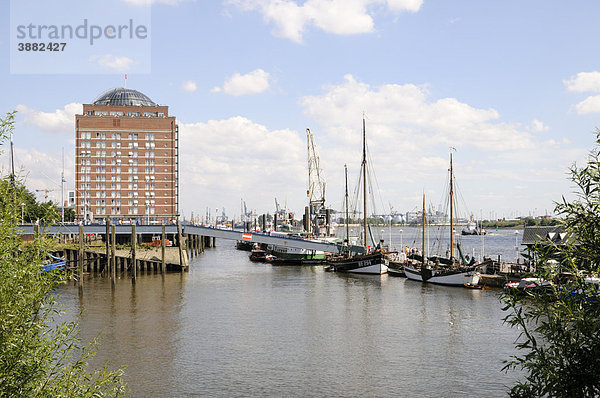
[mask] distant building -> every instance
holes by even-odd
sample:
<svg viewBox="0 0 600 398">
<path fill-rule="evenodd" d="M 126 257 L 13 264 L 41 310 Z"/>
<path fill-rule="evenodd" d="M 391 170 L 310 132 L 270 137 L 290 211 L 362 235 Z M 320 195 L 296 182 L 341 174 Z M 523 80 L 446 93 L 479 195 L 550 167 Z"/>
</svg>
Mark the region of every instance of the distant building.
<svg viewBox="0 0 600 398">
<path fill-rule="evenodd" d="M 139 91 L 123 88 L 114 88 L 103 93 L 91 104 L 83 104 L 83 114 L 76 116 L 76 173 L 75 212 L 78 220 L 92 221 L 109 217 L 114 220 L 167 221 L 178 216 L 178 128 L 175 117 L 169 115 L 167 106 L 159 106 Z"/>
<path fill-rule="evenodd" d="M 75 196 L 75 191 L 71 190 L 70 190 L 67 192 L 68 198 L 64 206 L 70 208 L 75 209 L 75 205 L 76 201 Z"/>
</svg>

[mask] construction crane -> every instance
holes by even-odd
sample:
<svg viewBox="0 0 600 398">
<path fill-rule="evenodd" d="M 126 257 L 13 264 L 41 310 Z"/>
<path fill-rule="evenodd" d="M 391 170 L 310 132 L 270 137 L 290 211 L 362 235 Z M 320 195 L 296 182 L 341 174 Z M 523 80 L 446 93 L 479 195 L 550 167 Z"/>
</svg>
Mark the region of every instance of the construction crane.
<svg viewBox="0 0 600 398">
<path fill-rule="evenodd" d="M 309 128 L 306 129 L 307 137 L 308 161 L 308 176 L 309 174 L 307 195 L 309 199 L 309 203 L 311 207 L 311 212 L 325 206 L 325 182 L 321 175 L 320 166 L 319 167 L 320 160 L 314 142 L 313 135 Z"/>
<path fill-rule="evenodd" d="M 48 200 L 48 193 L 51 192 L 55 191 L 55 189 L 37 189 L 34 191 L 39 192 L 44 192 L 44 196 L 45 200 Z"/>
<path fill-rule="evenodd" d="M 321 235 L 324 231 L 327 236 L 330 232 L 330 220 L 331 210 L 325 208 L 325 192 L 326 184 L 320 168 L 320 159 L 317 152 L 312 133 L 309 128 L 306 129 L 307 137 L 308 161 L 308 186 L 307 195 L 309 199 L 309 229 L 306 231 L 314 235 Z"/>
</svg>

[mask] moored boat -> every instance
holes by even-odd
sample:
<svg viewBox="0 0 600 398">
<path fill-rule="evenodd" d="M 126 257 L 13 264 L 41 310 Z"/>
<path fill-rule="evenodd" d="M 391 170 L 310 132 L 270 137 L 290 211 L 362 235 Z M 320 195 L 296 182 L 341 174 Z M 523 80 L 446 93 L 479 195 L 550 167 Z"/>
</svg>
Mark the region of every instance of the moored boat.
<svg viewBox="0 0 600 398">
<path fill-rule="evenodd" d="M 477 285 L 479 281 L 478 265 L 473 262 L 469 264 L 465 262 L 461 265 L 454 257 L 454 248 L 453 201 L 454 191 L 452 152 L 450 156 L 449 202 L 450 206 L 450 243 L 449 258 L 433 257 L 427 258 L 425 251 L 425 225 L 426 227 L 425 195 L 423 195 L 422 230 L 422 248 L 420 256 L 415 256 L 412 262 L 404 266 L 404 270 L 407 278 L 411 280 L 442 285 L 453 286 Z M 414 260 L 420 257 L 420 263 Z M 462 252 L 460 256 L 462 260 Z"/>
<path fill-rule="evenodd" d="M 333 257 L 327 261 L 329 271 L 371 274 L 385 274 L 388 270 L 388 266 L 389 262 L 381 251 L 371 253 L 359 254 L 348 257 L 340 256 L 342 257 Z"/>
<path fill-rule="evenodd" d="M 523 278 L 519 281 L 509 282 L 504 285 L 504 289 L 507 291 L 510 291 L 518 293 L 524 293 L 538 291 L 544 291 L 549 290 L 553 287 L 553 283 L 542 278 L 536 277 L 529 277 L 527 278 Z"/>
<path fill-rule="evenodd" d="M 367 241 L 369 235 L 368 231 L 367 216 L 367 166 L 366 143 L 366 133 L 365 120 L 363 116 L 363 152 L 361 168 L 363 185 L 362 189 L 363 193 L 363 246 L 360 251 L 351 251 L 349 247 L 345 255 L 333 256 L 327 259 L 327 266 L 326 270 L 338 272 L 342 272 L 368 274 L 385 274 L 388 270 L 389 261 L 380 249 L 374 249 L 368 246 Z M 345 168 L 346 184 L 345 196 L 346 218 L 346 241 L 349 242 L 348 223 L 348 198 L 347 175 L 347 168 Z"/>
<path fill-rule="evenodd" d="M 435 284 L 451 286 L 463 286 L 466 284 L 477 285 L 479 281 L 479 274 L 475 266 L 467 267 L 442 267 L 438 268 L 432 267 L 427 267 L 412 265 L 404 265 L 404 271 L 408 279 Z"/>
</svg>

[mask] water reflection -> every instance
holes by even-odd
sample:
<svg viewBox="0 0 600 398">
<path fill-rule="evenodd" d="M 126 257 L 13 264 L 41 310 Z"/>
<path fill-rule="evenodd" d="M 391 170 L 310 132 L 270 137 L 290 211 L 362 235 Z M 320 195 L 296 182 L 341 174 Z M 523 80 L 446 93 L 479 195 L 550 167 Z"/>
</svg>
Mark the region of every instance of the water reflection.
<svg viewBox="0 0 600 398">
<path fill-rule="evenodd" d="M 129 279 L 119 279 L 113 290 L 107 279 L 95 278 L 87 282 L 80 300 L 75 286 L 64 287 L 62 299 L 75 316 L 79 308 L 86 308 L 81 320 L 81 331 L 84 341 L 102 333 L 102 347 L 95 364 L 109 360 L 114 366 L 127 365 L 127 378 L 134 396 L 391 396 L 504 396 L 504 384 L 511 384 L 516 376 L 501 373 L 501 360 L 510 357 L 516 332 L 503 325 L 497 291 L 477 291 L 424 284 L 386 276 L 356 275 L 327 273 L 320 267 L 276 267 L 248 262 L 247 253 L 234 250 L 233 243 L 224 241 L 193 260 L 188 274 L 140 275 L 134 287 Z"/>
</svg>

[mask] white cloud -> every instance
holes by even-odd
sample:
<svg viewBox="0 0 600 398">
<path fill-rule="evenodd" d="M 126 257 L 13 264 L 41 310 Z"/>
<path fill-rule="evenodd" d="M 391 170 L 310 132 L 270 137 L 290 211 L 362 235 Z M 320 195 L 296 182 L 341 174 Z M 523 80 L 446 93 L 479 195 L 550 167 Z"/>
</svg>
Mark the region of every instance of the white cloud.
<svg viewBox="0 0 600 398">
<path fill-rule="evenodd" d="M 269 73 L 261 69 L 257 69 L 244 75 L 236 73 L 228 80 L 224 83 L 223 87 L 216 87 L 211 90 L 211 92 L 223 92 L 230 95 L 237 96 L 252 94 L 256 94 L 269 90 L 271 77 Z"/>
<path fill-rule="evenodd" d="M 577 114 L 582 115 L 596 113 L 600 113 L 600 95 L 593 96 L 589 96 L 584 100 L 575 105 L 575 110 Z"/>
<path fill-rule="evenodd" d="M 409 11 L 418 12 L 424 0 L 308 0 L 301 5 L 291 0 L 229 0 L 228 3 L 234 5 L 243 11 L 257 10 L 261 12 L 265 21 L 275 24 L 274 35 L 298 42 L 302 42 L 302 36 L 307 26 L 314 26 L 326 32 L 343 35 L 366 33 L 374 31 L 374 23 L 371 11 L 372 6 L 379 4 L 385 4 L 390 11 L 395 12 Z"/>
<path fill-rule="evenodd" d="M 530 131 L 535 132 L 545 132 L 549 131 L 550 127 L 546 125 L 542 122 L 536 119 L 534 119 L 531 124 Z"/>
<path fill-rule="evenodd" d="M 93 63 L 96 63 L 104 68 L 111 69 L 116 71 L 122 73 L 128 72 L 133 64 L 134 64 L 134 60 L 125 56 L 117 56 L 110 54 L 105 54 L 103 55 L 94 55 L 90 56 L 89 61 Z"/>
<path fill-rule="evenodd" d="M 286 197 L 300 197 L 305 187 L 305 144 L 297 132 L 290 130 L 270 130 L 265 126 L 240 116 L 236 116 L 225 120 L 213 120 L 197 123 L 180 123 L 181 149 L 182 169 L 181 173 L 182 201 L 189 212 L 212 204 L 229 207 L 229 214 L 236 212 L 242 198 L 247 201 L 249 207 L 263 206 L 262 211 L 273 210 L 265 207 L 272 203 L 275 196 L 283 203 Z M 204 198 L 203 204 L 198 202 Z"/>
<path fill-rule="evenodd" d="M 568 80 L 563 81 L 569 91 L 576 92 L 600 92 L 600 72 L 596 71 L 591 72 L 580 72 L 575 76 Z"/>
<path fill-rule="evenodd" d="M 431 99 L 427 89 L 411 84 L 400 85 L 389 84 L 374 88 L 365 83 L 357 82 L 352 75 L 345 75 L 345 82 L 339 85 L 327 87 L 327 92 L 321 96 L 308 96 L 300 99 L 306 114 L 327 128 L 330 134 L 342 139 L 350 134 L 356 135 L 357 119 L 365 109 L 372 122 L 372 133 L 383 138 L 409 141 L 418 138 L 422 144 L 442 143 L 448 146 L 470 146 L 489 151 L 532 148 L 531 133 L 519 130 L 518 125 L 514 123 L 499 122 L 499 113 L 493 109 L 478 109 L 453 98 Z"/>
<path fill-rule="evenodd" d="M 182 83 L 181 87 L 184 91 L 191 92 L 195 92 L 197 89 L 197 84 L 193 81 L 189 80 Z"/>
<path fill-rule="evenodd" d="M 58 109 L 53 112 L 45 112 L 33 109 L 30 108 L 24 105 L 18 105 L 16 108 L 18 112 L 18 115 L 23 115 L 25 124 L 34 125 L 45 131 L 56 133 L 74 134 L 74 130 L 75 114 L 82 114 L 82 104 L 78 103 L 69 103 L 62 109 Z"/>
</svg>

